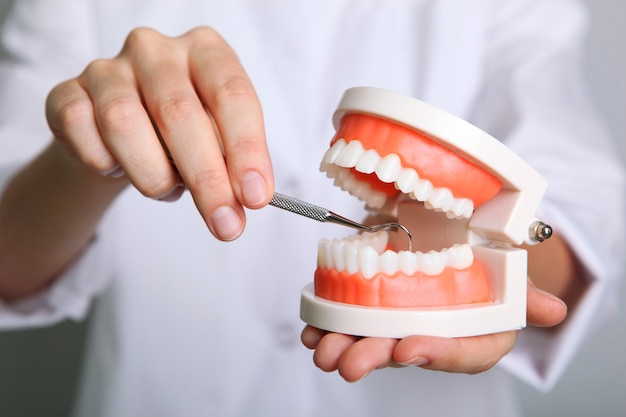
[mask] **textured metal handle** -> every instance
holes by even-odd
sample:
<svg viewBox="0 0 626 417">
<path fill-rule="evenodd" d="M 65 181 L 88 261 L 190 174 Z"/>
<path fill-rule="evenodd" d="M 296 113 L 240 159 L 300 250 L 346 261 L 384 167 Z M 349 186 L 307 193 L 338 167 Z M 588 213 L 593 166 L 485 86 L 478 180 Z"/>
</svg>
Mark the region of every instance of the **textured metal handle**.
<svg viewBox="0 0 626 417">
<path fill-rule="evenodd" d="M 412 251 L 412 237 L 408 229 L 399 223 L 386 223 L 370 227 L 341 216 L 325 208 L 288 196 L 279 193 L 275 193 L 269 204 L 276 207 L 322 222 L 329 222 L 370 232 L 374 232 L 388 228 L 401 229 L 407 236 L 409 244 L 409 251 Z"/>
<path fill-rule="evenodd" d="M 310 203 L 305 202 L 295 198 L 278 193 L 275 193 L 269 204 L 276 207 L 316 220 L 321 222 L 325 222 L 328 216 L 329 212 L 327 209 Z"/>
</svg>

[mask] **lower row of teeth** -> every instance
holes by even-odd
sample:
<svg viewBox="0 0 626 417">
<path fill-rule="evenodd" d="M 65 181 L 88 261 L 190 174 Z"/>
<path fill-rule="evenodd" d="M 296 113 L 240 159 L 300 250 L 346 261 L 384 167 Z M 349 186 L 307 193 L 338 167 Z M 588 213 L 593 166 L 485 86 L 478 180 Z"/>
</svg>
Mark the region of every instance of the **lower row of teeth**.
<svg viewBox="0 0 626 417">
<path fill-rule="evenodd" d="M 361 235 L 361 238 L 351 237 L 341 240 L 335 239 L 331 240 L 323 239 L 318 244 L 318 267 L 344 271 L 350 274 L 361 273 L 365 279 L 370 279 L 380 273 L 391 276 L 399 272 L 410 275 L 420 272 L 429 275 L 438 275 L 447 267 L 458 269 L 464 269 L 470 267 L 474 260 L 470 244 L 458 244 L 439 252 L 433 251 L 426 253 L 419 252 L 383 250 L 387 240 L 386 232 L 382 231 L 372 235 Z"/>
<path fill-rule="evenodd" d="M 389 154 L 382 158 L 374 149 L 365 150 L 358 140 L 347 142 L 343 139 L 339 139 L 328 150 L 322 160 L 320 170 L 327 173 L 328 177 L 335 179 L 335 184 L 351 194 L 365 202 L 371 207 L 375 209 L 382 207 L 386 200 L 386 196 L 382 191 L 373 190 L 369 184 L 357 181 L 349 170 L 353 169 L 366 174 L 375 173 L 380 180 L 387 183 L 393 183 L 397 189 L 408 195 L 413 199 L 424 202 L 426 208 L 444 212 L 450 218 L 469 218 L 473 212 L 473 203 L 470 199 L 454 197 L 448 188 L 434 187 L 430 181 L 419 177 L 414 169 L 402 167 L 399 157 L 394 154 Z"/>
</svg>

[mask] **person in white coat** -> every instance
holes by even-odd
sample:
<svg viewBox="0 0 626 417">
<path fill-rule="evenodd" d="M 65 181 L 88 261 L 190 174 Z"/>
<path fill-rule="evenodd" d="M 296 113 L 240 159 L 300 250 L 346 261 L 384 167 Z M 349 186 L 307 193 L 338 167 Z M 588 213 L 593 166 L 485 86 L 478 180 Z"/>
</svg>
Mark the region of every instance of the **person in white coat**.
<svg viewBox="0 0 626 417">
<path fill-rule="evenodd" d="M 395 2 L 355 1 L 220 1 L 110 0 L 74 1 L 18 0 L 3 27 L 0 82 L 0 325 L 4 328 L 40 326 L 66 319 L 83 319 L 95 299 L 85 365 L 75 408 L 76 416 L 227 416 L 280 415 L 301 416 L 518 415 L 519 410 L 504 368 L 546 390 L 555 383 L 577 346 L 602 314 L 618 277 L 623 235 L 623 171 L 615 157 L 614 145 L 586 97 L 580 73 L 580 47 L 587 19 L 579 2 L 410 0 Z M 338 371 L 343 378 L 317 370 L 299 339 L 299 290 L 313 278 L 317 241 L 335 230 L 266 206 L 275 189 L 314 202 L 326 202 L 350 217 L 364 216 L 362 205 L 334 188 L 316 169 L 332 135 L 330 116 L 343 90 L 354 85 L 376 86 L 412 95 L 470 121 L 503 141 L 549 180 L 550 187 L 538 214 L 557 231 L 553 238 L 530 251 L 528 317 L 531 326 L 557 326 L 460 339 L 409 337 L 404 340 L 356 338 L 306 327 L 300 338 L 314 352 L 314 363 L 324 371 Z"/>
</svg>

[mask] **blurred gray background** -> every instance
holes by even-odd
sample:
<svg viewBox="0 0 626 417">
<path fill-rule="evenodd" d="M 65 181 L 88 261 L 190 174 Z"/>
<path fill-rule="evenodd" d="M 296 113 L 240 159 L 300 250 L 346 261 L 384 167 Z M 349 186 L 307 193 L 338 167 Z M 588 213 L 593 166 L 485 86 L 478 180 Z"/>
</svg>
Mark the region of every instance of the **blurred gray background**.
<svg viewBox="0 0 626 417">
<path fill-rule="evenodd" d="M 51 328 L 0 333 L 0 417 L 67 417 L 80 364 L 87 323 L 66 322 Z M 523 384 L 519 383 L 526 414 L 535 417 L 567 416 L 572 417 L 626 417 L 626 306 L 623 307 L 618 318 L 602 329 L 577 355 L 563 378 L 550 394 L 542 394 Z M 626 0 L 586 0 L 591 13 L 591 28 L 588 44 L 586 69 L 593 96 L 621 146 L 621 153 L 626 161 L 626 118 L 622 114 L 626 109 L 626 55 L 624 43 L 626 39 Z M 0 16 L 3 16 L 12 0 L 0 0 Z M 621 291 L 626 301 L 626 284 Z"/>
</svg>

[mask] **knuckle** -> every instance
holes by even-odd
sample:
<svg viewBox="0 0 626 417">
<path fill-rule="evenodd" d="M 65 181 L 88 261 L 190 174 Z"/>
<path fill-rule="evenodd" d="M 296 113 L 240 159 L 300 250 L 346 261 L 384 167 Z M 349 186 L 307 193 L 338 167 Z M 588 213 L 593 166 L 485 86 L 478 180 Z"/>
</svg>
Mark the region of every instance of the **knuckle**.
<svg viewBox="0 0 626 417">
<path fill-rule="evenodd" d="M 219 34 L 214 28 L 207 26 L 199 26 L 190 30 L 182 36 L 185 38 L 189 38 L 192 42 L 213 43 L 215 42 L 222 43 L 223 41 L 222 37 Z"/>
<path fill-rule="evenodd" d="M 81 76 L 84 78 L 94 78 L 102 74 L 109 74 L 112 70 L 114 65 L 114 60 L 110 59 L 100 58 L 94 60 L 87 64 Z"/>
<path fill-rule="evenodd" d="M 99 105 L 97 112 L 99 122 L 105 130 L 111 129 L 117 131 L 123 131 L 128 130 L 135 125 L 145 111 L 132 97 L 120 95 L 108 99 Z"/>
<path fill-rule="evenodd" d="M 216 96 L 218 100 L 235 98 L 240 97 L 248 97 L 255 96 L 254 90 L 248 78 L 242 74 L 232 75 L 227 78 L 217 85 Z"/>
<path fill-rule="evenodd" d="M 97 172 L 106 172 L 115 167 L 117 163 L 111 154 L 99 151 L 91 145 L 94 140 L 99 141 L 100 137 L 91 137 L 93 133 L 90 128 L 94 123 L 94 111 L 92 102 L 87 98 L 81 95 L 74 95 L 66 90 L 66 85 L 60 85 L 52 90 L 47 100 L 47 117 L 50 130 L 66 152 L 79 160 L 82 164 L 91 168 Z"/>
<path fill-rule="evenodd" d="M 228 181 L 224 171 L 220 169 L 210 168 L 211 169 L 206 169 L 191 176 L 188 186 L 192 192 L 200 190 L 209 190 L 216 189 L 221 186 Z"/>
<path fill-rule="evenodd" d="M 122 53 L 129 51 L 140 51 L 144 50 L 146 46 L 152 45 L 155 41 L 159 41 L 165 38 L 164 36 L 157 31 L 151 28 L 145 27 L 139 27 L 130 31 L 126 38 L 122 51 Z"/>
<path fill-rule="evenodd" d="M 87 121 L 91 121 L 93 118 L 93 107 L 90 101 L 81 97 L 75 97 L 64 100 L 63 102 L 50 104 L 54 107 L 54 121 L 51 127 L 55 133 L 60 130 L 71 130 L 75 127 Z"/>
<path fill-rule="evenodd" d="M 238 158 L 244 158 L 247 160 L 259 161 L 258 155 L 264 152 L 266 146 L 260 141 L 258 136 L 253 136 L 251 135 L 246 137 L 241 138 L 235 143 L 231 144 L 229 149 L 231 153 L 238 156 Z"/>
<path fill-rule="evenodd" d="M 157 112 L 166 123 L 171 122 L 175 122 L 186 123 L 192 119 L 196 113 L 199 104 L 196 98 L 190 96 L 190 95 L 182 93 L 183 94 L 172 94 L 168 96 L 169 97 L 159 103 Z"/>
<path fill-rule="evenodd" d="M 142 195 L 154 199 L 161 198 L 168 194 L 178 185 L 175 177 L 165 172 L 157 172 L 150 175 L 144 176 L 134 182 L 135 187 L 139 190 Z"/>
</svg>

